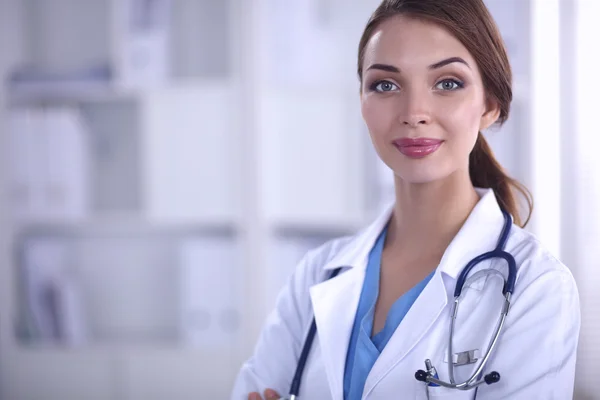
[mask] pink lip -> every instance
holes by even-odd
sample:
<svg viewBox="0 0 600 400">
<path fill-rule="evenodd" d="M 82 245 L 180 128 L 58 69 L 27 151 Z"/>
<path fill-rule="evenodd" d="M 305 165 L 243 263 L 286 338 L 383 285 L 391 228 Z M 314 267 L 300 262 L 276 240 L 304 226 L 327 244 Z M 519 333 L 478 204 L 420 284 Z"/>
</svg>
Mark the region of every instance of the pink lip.
<svg viewBox="0 0 600 400">
<path fill-rule="evenodd" d="M 424 138 L 416 138 L 412 139 L 408 138 L 404 138 L 393 141 L 393 143 L 398 149 L 402 154 L 410 158 L 422 158 L 435 152 L 441 145 L 443 141 L 438 139 Z"/>
</svg>

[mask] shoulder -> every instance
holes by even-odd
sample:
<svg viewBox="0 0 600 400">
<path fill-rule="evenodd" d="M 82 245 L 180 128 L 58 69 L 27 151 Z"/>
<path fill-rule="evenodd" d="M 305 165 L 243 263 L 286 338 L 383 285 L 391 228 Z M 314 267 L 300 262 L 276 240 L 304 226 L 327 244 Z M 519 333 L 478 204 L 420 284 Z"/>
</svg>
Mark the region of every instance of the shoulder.
<svg viewBox="0 0 600 400">
<path fill-rule="evenodd" d="M 510 378 L 496 385 L 482 387 L 482 394 L 486 399 L 515 398 L 528 398 L 561 399 L 572 398 L 573 386 L 581 322 L 577 286 L 570 270 L 533 234 L 514 225 L 505 249 L 514 257 L 517 265 L 517 279 L 503 330 L 499 338 L 498 349 L 492 356 L 490 363 L 500 371 L 510 374 Z M 516 351 L 520 356 L 514 357 Z"/>
<path fill-rule="evenodd" d="M 562 262 L 532 233 L 520 227 L 513 225 L 512 230 L 507 243 L 506 249 L 516 260 L 519 276 L 526 277 L 534 279 L 543 275 L 550 274 L 565 275 L 575 284 L 572 273 L 568 267 Z"/>
<path fill-rule="evenodd" d="M 517 278 L 513 300 L 520 298 L 535 302 L 555 302 L 548 299 L 552 297 L 556 300 L 557 312 L 561 309 L 573 313 L 579 313 L 579 296 L 577 284 L 571 270 L 562 262 L 532 233 L 514 225 L 505 250 L 515 258 L 517 266 Z"/>
</svg>

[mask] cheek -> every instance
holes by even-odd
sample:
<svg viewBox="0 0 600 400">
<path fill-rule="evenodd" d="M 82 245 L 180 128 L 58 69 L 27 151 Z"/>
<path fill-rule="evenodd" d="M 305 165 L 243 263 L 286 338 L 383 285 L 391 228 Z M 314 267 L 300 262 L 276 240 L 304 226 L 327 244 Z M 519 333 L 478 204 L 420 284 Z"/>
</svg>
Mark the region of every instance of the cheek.
<svg viewBox="0 0 600 400">
<path fill-rule="evenodd" d="M 466 98 L 449 106 L 440 108 L 439 120 L 450 139 L 462 148 L 466 146 L 469 153 L 474 145 L 478 134 L 483 112 L 483 108 L 477 100 L 470 98 Z"/>
<path fill-rule="evenodd" d="M 385 101 L 366 95 L 361 102 L 361 110 L 363 118 L 367 126 L 373 141 L 375 145 L 388 135 L 392 128 L 394 115 L 393 110 L 393 102 Z"/>
</svg>

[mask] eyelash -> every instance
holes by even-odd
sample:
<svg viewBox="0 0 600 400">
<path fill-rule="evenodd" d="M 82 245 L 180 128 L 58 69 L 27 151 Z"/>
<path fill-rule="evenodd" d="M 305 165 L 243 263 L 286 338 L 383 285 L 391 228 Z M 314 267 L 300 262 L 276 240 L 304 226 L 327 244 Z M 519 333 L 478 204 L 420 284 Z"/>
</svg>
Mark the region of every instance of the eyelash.
<svg viewBox="0 0 600 400">
<path fill-rule="evenodd" d="M 452 78 L 448 78 L 440 81 L 435 85 L 436 87 L 441 84 L 445 82 L 451 82 L 455 84 L 457 88 L 448 90 L 441 89 L 439 90 L 446 91 L 453 91 L 458 90 L 464 88 L 464 82 L 461 81 L 457 79 Z M 375 91 L 379 93 L 389 92 L 380 90 L 377 89 L 378 86 L 383 83 L 387 83 L 389 84 L 397 87 L 397 85 L 390 82 L 386 80 L 380 80 L 372 83 L 369 88 L 371 91 Z"/>
</svg>

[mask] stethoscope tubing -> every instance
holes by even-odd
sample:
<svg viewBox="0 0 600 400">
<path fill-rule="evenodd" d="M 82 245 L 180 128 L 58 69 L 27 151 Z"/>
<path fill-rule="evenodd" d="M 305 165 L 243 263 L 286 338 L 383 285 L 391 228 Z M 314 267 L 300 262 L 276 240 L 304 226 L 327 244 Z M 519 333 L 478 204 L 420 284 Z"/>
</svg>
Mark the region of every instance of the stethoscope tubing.
<svg viewBox="0 0 600 400">
<path fill-rule="evenodd" d="M 514 290 L 516 279 L 516 262 L 513 256 L 504 250 L 512 224 L 512 219 L 507 211 L 503 209 L 504 223 L 502 231 L 495 249 L 472 259 L 461 272 L 458 278 L 454 293 L 455 301 L 452 311 L 448 351 L 450 384 L 428 375 L 424 378 L 418 375 L 424 371 L 417 371 L 417 379 L 449 388 L 461 390 L 470 390 L 484 383 L 491 383 L 495 378 L 499 379 L 499 375 L 496 371 L 489 374 L 483 379 L 476 380 L 482 373 L 497 342 L 505 321 L 510 305 L 510 298 Z M 505 297 L 505 303 L 492 339 L 484 357 L 474 374 L 465 382 L 458 384 L 454 382 L 452 355 L 452 341 L 454 330 L 454 324 L 458 310 L 459 300 L 464 285 L 471 270 L 480 262 L 494 258 L 500 258 L 506 260 L 508 267 L 508 275 L 503 288 L 503 293 Z M 313 318 L 300 355 L 287 399 L 295 400 L 299 394 L 303 372 L 305 368 L 308 356 L 316 334 L 316 319 Z M 330 275 L 328 280 L 338 275 L 342 268 L 337 268 Z"/>
</svg>

